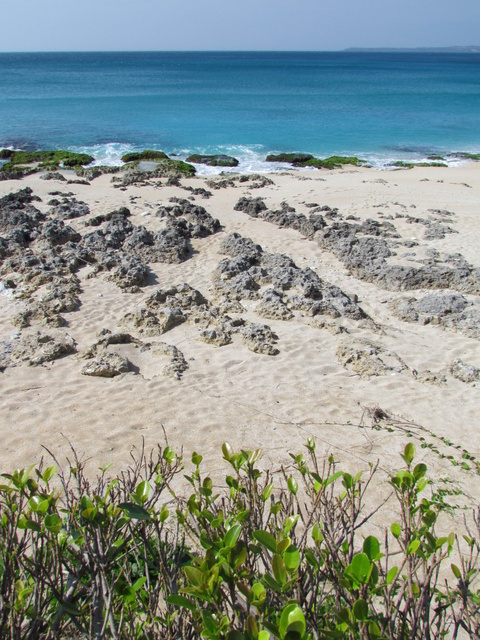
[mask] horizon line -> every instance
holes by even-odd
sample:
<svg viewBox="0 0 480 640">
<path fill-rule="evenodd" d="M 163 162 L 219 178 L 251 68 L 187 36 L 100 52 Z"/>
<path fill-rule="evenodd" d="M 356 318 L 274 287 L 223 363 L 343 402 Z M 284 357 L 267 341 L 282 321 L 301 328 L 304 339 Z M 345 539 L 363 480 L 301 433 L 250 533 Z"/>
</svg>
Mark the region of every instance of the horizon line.
<svg viewBox="0 0 480 640">
<path fill-rule="evenodd" d="M 16 50 L 0 51 L 0 54 L 36 54 L 59 53 L 328 53 L 371 52 L 441 52 L 480 53 L 480 45 L 448 45 L 446 46 L 391 47 L 384 46 L 368 47 L 364 47 L 352 46 L 339 49 L 77 49 L 67 50 L 63 49 L 53 50 Z"/>
</svg>

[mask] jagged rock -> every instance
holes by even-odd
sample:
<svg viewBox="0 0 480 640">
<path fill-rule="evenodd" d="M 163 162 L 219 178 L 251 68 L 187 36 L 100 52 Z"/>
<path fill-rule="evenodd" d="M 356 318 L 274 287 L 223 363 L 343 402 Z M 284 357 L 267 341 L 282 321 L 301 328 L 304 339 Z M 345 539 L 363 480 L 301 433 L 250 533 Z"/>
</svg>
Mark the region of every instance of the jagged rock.
<svg viewBox="0 0 480 640">
<path fill-rule="evenodd" d="M 240 328 L 240 332 L 248 349 L 256 353 L 272 356 L 278 355 L 279 351 L 275 344 L 278 338 L 278 336 L 266 325 L 254 324 L 252 323 Z"/>
<path fill-rule="evenodd" d="M 241 256 L 246 258 L 253 264 L 258 261 L 262 253 L 262 248 L 258 245 L 254 244 L 250 238 L 246 238 L 235 232 L 228 235 L 222 242 L 220 246 L 220 251 L 225 254 L 235 257 Z"/>
<path fill-rule="evenodd" d="M 40 176 L 40 179 L 48 181 L 51 180 L 55 180 L 65 182 L 68 180 L 61 173 L 57 172 L 48 172 Z"/>
<path fill-rule="evenodd" d="M 230 331 L 226 331 L 222 329 L 218 328 L 211 328 L 209 329 L 205 329 L 200 332 L 200 337 L 204 342 L 218 346 L 224 346 L 232 342 L 232 335 Z"/>
<path fill-rule="evenodd" d="M 59 331 L 51 330 L 49 331 L 36 331 L 29 333 L 24 333 L 12 351 L 12 355 L 13 361 L 23 361 L 30 365 L 36 366 L 48 362 L 52 361 L 75 352 L 77 347 L 75 341 L 70 335 Z"/>
<path fill-rule="evenodd" d="M 283 295 L 274 289 L 268 289 L 263 292 L 261 301 L 255 310 L 257 314 L 267 319 L 285 320 L 289 320 L 295 316 L 288 308 L 283 299 Z"/>
<path fill-rule="evenodd" d="M 180 379 L 185 371 L 188 369 L 188 364 L 182 352 L 174 346 L 163 343 L 158 343 L 153 346 L 154 352 L 163 354 L 170 358 L 169 363 L 163 368 L 163 374 L 176 379 Z"/>
<path fill-rule="evenodd" d="M 457 231 L 448 226 L 443 225 L 437 222 L 435 222 L 426 226 L 424 234 L 424 239 L 429 240 L 444 239 L 446 234 L 458 233 Z"/>
<path fill-rule="evenodd" d="M 188 230 L 190 237 L 196 237 L 200 238 L 205 237 L 217 232 L 220 228 L 220 224 L 218 220 L 213 218 L 204 208 L 189 201 L 189 200 L 174 198 L 175 204 L 172 206 L 165 206 L 161 207 L 157 210 L 156 215 L 161 218 L 167 218 L 171 217 L 176 218 L 183 217 L 189 224 Z"/>
<path fill-rule="evenodd" d="M 61 220 L 74 219 L 88 215 L 90 212 L 88 205 L 84 202 L 76 200 L 74 197 L 64 197 L 61 203 L 53 207 L 49 212 L 50 215 Z"/>
<path fill-rule="evenodd" d="M 465 383 L 469 384 L 473 383 L 480 382 L 480 369 L 473 366 L 465 363 L 460 359 L 456 359 L 452 364 L 450 368 L 450 371 L 453 377 Z"/>
<path fill-rule="evenodd" d="M 234 207 L 234 211 L 242 211 L 249 214 L 253 217 L 258 217 L 258 214 L 268 209 L 263 199 L 259 197 L 255 198 L 241 197 L 238 201 Z"/>
<path fill-rule="evenodd" d="M 206 181 L 207 186 L 216 190 L 219 189 L 240 186 L 248 182 L 248 189 L 258 188 L 262 188 L 266 186 L 273 185 L 274 181 L 266 176 L 261 174 L 247 174 L 249 175 L 242 174 L 242 175 L 217 178 Z"/>
<path fill-rule="evenodd" d="M 366 317 L 362 309 L 348 296 L 337 287 L 324 282 L 312 269 L 299 269 L 290 257 L 282 254 L 263 253 L 261 248 L 248 238 L 243 238 L 237 234 L 231 234 L 222 242 L 221 249 L 234 258 L 221 260 L 214 273 L 214 286 L 216 291 L 225 297 L 238 301 L 245 299 L 255 300 L 260 298 L 261 287 L 267 285 L 279 292 L 292 291 L 291 295 L 283 298 L 284 306 L 291 310 L 303 310 L 312 315 L 327 314 L 337 317 L 342 315 L 359 320 Z M 260 309 L 273 312 L 272 304 L 278 308 L 278 299 L 271 298 L 269 310 L 261 305 Z"/>
<path fill-rule="evenodd" d="M 386 238 L 394 236 L 386 222 L 366 225 L 353 225 L 345 223 L 336 223 L 316 233 L 315 238 L 321 247 L 331 251 L 347 266 L 352 273 L 367 281 L 376 283 L 389 290 L 404 290 L 422 288 L 451 288 L 471 293 L 480 292 L 480 269 L 472 266 L 465 261 L 449 266 L 446 259 L 442 264 L 438 256 L 430 258 L 423 267 L 396 265 L 386 261 L 392 256 Z M 367 231 L 374 234 L 369 236 L 357 235 Z"/>
<path fill-rule="evenodd" d="M 185 322 L 188 319 L 183 314 L 179 308 L 165 307 L 154 313 L 146 309 L 141 309 L 134 312 L 126 314 L 122 320 L 122 323 L 130 327 L 142 335 L 153 337 L 161 335 Z"/>
<path fill-rule="evenodd" d="M 152 294 L 145 302 L 147 308 L 154 310 L 161 308 L 165 305 L 176 307 L 184 311 L 203 305 L 208 305 L 207 301 L 201 293 L 186 283 L 182 283 L 181 285 L 169 287 L 165 289 L 159 289 Z"/>
<path fill-rule="evenodd" d="M 60 315 L 52 310 L 47 306 L 42 303 L 38 304 L 30 305 L 27 309 L 15 315 L 12 320 L 12 324 L 19 329 L 23 329 L 29 327 L 32 323 L 44 325 L 52 327 L 61 327 L 66 324 L 65 319 Z"/>
<path fill-rule="evenodd" d="M 476 302 L 470 302 L 462 295 L 458 293 L 438 294 L 430 293 L 419 299 L 413 297 L 401 299 L 392 304 L 392 310 L 402 320 L 409 322 L 417 322 L 421 324 L 432 324 L 453 329 L 470 337 L 480 339 L 480 305 Z"/>
<path fill-rule="evenodd" d="M 112 378 L 121 374 L 126 373 L 130 370 L 130 363 L 128 359 L 123 357 L 116 353 L 107 353 L 109 352 L 97 356 L 86 364 L 81 370 L 81 374 L 84 375 L 97 377 Z"/>
<path fill-rule="evenodd" d="M 416 372 L 415 378 L 420 382 L 437 385 L 446 384 L 447 380 L 445 376 L 441 371 L 436 373 L 429 370 Z"/>
<path fill-rule="evenodd" d="M 373 376 L 379 376 L 386 375 L 393 372 L 400 373 L 408 368 L 404 361 L 395 353 L 384 349 L 380 346 L 369 342 L 347 342 L 339 345 L 337 349 L 336 354 L 342 366 L 350 368 L 361 377 L 367 380 Z"/>
<path fill-rule="evenodd" d="M 144 263 L 137 257 L 126 254 L 123 254 L 119 265 L 115 267 L 109 278 L 125 291 L 133 292 L 137 292 L 139 288 L 145 285 L 148 277 L 148 269 Z"/>
<path fill-rule="evenodd" d="M 106 214 L 100 214 L 96 216 L 85 222 L 85 226 L 92 226 L 96 227 L 106 222 L 109 222 L 112 218 L 120 216 L 126 218 L 131 216 L 130 210 L 126 207 L 121 207 L 118 209 L 113 211 Z"/>
<path fill-rule="evenodd" d="M 83 177 L 89 180 L 93 180 L 101 175 L 105 174 L 116 173 L 122 170 L 122 166 L 112 166 L 98 165 L 93 167 L 87 167 L 79 166 L 75 167 L 75 172 L 77 176 Z"/>
<path fill-rule="evenodd" d="M 43 226 L 40 233 L 36 238 L 35 243 L 36 250 L 42 250 L 57 246 L 63 245 L 69 242 L 78 243 L 81 238 L 80 234 L 71 227 L 65 224 L 62 220 L 55 219 L 51 220 L 48 220 Z"/>
<path fill-rule="evenodd" d="M 39 228 L 47 217 L 31 204 L 34 201 L 40 201 L 38 197 L 33 195 L 32 189 L 27 187 L 18 191 L 6 195 L 0 198 L 0 233 L 14 232 L 19 229 L 29 238 L 30 234 L 35 230 Z"/>
</svg>

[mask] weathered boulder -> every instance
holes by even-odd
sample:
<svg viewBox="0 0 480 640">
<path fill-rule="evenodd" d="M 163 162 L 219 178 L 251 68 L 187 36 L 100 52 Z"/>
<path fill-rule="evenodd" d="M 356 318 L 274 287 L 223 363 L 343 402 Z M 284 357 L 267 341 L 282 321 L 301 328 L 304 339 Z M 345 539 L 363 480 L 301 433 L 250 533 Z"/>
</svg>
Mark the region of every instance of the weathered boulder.
<svg viewBox="0 0 480 640">
<path fill-rule="evenodd" d="M 94 358 L 88 361 L 81 370 L 81 374 L 84 375 L 97 377 L 110 378 L 126 373 L 130 370 L 130 363 L 128 359 L 123 357 L 116 353 L 110 353 L 106 352 L 98 355 Z"/>
<path fill-rule="evenodd" d="M 30 365 L 35 366 L 52 361 L 75 352 L 76 348 L 75 340 L 69 335 L 63 332 L 51 329 L 47 331 L 41 330 L 30 332 L 24 332 L 19 341 L 14 347 L 12 351 L 12 357 L 13 363 L 22 361 Z"/>
<path fill-rule="evenodd" d="M 237 159 L 231 156 L 221 154 L 211 155 L 207 155 L 193 154 L 186 159 L 186 162 L 190 163 L 199 164 L 204 164 L 210 166 L 230 167 L 234 167 L 238 166 L 239 162 Z"/>
<path fill-rule="evenodd" d="M 393 373 L 400 373 L 408 368 L 404 361 L 395 353 L 389 350 L 385 349 L 380 345 L 364 341 L 347 341 L 339 345 L 337 349 L 336 354 L 343 367 L 348 368 L 352 370 L 364 379 L 368 380 L 371 376 L 381 376 Z"/>
<path fill-rule="evenodd" d="M 465 363 L 460 359 L 456 359 L 452 364 L 450 368 L 450 371 L 453 377 L 465 383 L 470 384 L 480 382 L 480 369 L 473 366 Z"/>
</svg>

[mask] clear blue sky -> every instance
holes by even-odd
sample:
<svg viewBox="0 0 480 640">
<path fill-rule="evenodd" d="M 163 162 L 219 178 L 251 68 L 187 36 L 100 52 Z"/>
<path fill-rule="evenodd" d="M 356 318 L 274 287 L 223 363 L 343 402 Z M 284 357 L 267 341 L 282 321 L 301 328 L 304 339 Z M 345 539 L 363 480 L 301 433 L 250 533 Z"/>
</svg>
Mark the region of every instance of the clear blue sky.
<svg viewBox="0 0 480 640">
<path fill-rule="evenodd" d="M 10 0 L 2 3 L 0 39 L 0 51 L 133 50 L 335 50 L 351 47 L 396 47 L 480 45 L 480 0 L 162 0 Z"/>
</svg>

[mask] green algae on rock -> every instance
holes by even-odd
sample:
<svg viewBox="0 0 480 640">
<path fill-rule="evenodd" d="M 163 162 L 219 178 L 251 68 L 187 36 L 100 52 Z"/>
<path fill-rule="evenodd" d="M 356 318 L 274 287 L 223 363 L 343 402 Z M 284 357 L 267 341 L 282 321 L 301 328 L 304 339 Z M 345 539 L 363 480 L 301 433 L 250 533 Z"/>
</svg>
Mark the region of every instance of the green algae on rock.
<svg viewBox="0 0 480 640">
<path fill-rule="evenodd" d="M 187 157 L 187 162 L 192 163 L 200 164 L 204 164 L 210 166 L 230 167 L 234 167 L 238 166 L 239 162 L 237 159 L 231 156 L 220 154 L 208 155 L 194 154 Z"/>
</svg>

